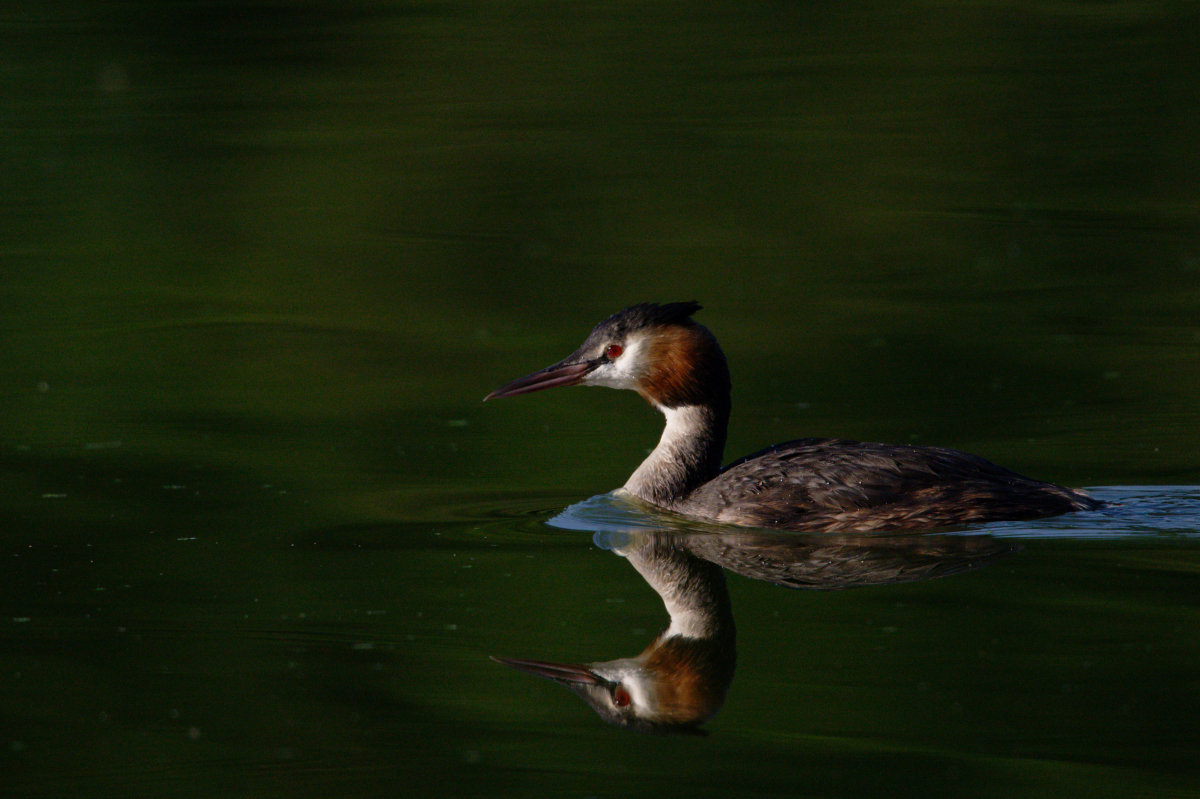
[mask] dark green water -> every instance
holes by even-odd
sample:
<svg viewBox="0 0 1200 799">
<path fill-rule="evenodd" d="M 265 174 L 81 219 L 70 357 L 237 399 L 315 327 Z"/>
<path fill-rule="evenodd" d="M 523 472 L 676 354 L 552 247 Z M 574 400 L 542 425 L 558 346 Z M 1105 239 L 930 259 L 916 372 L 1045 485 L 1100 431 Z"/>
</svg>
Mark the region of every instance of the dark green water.
<svg viewBox="0 0 1200 799">
<path fill-rule="evenodd" d="M 0 393 L 0 795 L 26 797 L 517 795 L 546 796 L 1200 796 L 1200 514 L 1200 340 L 1200 13 L 1179 4 L 429 3 L 16 3 L 0 13 Z M 594 544 L 591 531 L 547 525 L 566 506 L 620 485 L 656 440 L 661 420 L 633 394 L 575 389 L 481 405 L 488 390 L 570 353 L 596 321 L 633 301 L 696 299 L 730 359 L 736 391 L 728 458 L 789 438 L 819 435 L 960 447 L 1046 480 L 1089 487 L 1118 504 L 1099 515 L 987 530 L 1024 548 L 983 568 L 929 581 L 810 593 L 731 575 L 728 583 L 738 628 L 737 674 L 707 736 L 647 736 L 608 726 L 561 688 L 500 667 L 488 655 L 593 661 L 635 655 L 668 623 L 661 601 L 622 558 Z"/>
</svg>

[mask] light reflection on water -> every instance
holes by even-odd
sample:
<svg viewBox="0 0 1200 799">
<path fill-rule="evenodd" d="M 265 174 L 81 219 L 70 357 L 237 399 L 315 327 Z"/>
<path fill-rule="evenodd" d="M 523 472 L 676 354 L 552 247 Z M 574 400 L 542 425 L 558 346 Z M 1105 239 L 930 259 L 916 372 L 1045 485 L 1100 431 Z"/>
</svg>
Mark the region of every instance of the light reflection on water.
<svg viewBox="0 0 1200 799">
<path fill-rule="evenodd" d="M 625 558 L 663 600 L 670 624 L 636 657 L 579 665 L 522 659 L 499 659 L 503 664 L 562 685 L 582 697 L 606 722 L 644 732 L 694 733 L 720 709 L 733 678 L 736 658 L 735 613 L 721 570 L 790 588 L 844 589 L 909 583 L 981 569 L 1024 550 L 1014 539 L 1033 541 L 1072 540 L 1090 545 L 1121 540 L 1144 544 L 1162 536 L 1177 542 L 1200 539 L 1200 487 L 1112 487 L 1091 492 L 1108 504 L 1101 509 L 1030 522 L 982 525 L 956 533 L 934 532 L 848 535 L 782 533 L 708 525 L 657 512 L 618 491 L 576 503 L 546 523 L 562 530 L 594 531 L 593 545 Z M 750 636 L 766 632 L 751 627 Z"/>
<path fill-rule="evenodd" d="M 996 522 L 959 529 L 962 535 L 988 534 L 997 537 L 1062 538 L 1092 541 L 1127 538 L 1144 539 L 1151 536 L 1194 538 L 1200 536 L 1200 486 L 1109 486 L 1085 490 L 1092 496 L 1105 502 L 1105 506 L 1097 510 L 1070 513 L 1039 520 Z M 642 504 L 624 498 L 617 492 L 596 496 L 572 505 L 546 522 L 551 526 L 565 529 L 597 531 L 597 535 L 628 530 L 671 530 L 701 533 L 728 528 L 688 520 L 669 514 L 656 513 Z"/>
<path fill-rule="evenodd" d="M 735 573 L 727 577 L 738 634 L 737 671 L 721 711 L 703 725 L 710 735 L 695 750 L 609 728 L 560 689 L 498 667 L 488 656 L 598 662 L 639 653 L 669 621 L 661 600 L 618 553 L 665 529 L 683 539 L 721 541 L 748 531 L 680 523 L 605 494 L 568 507 L 553 494 L 513 499 L 462 494 L 426 520 L 281 530 L 241 540 L 209 524 L 188 535 L 95 538 L 86 544 L 29 541 L 2 596 L 14 620 L 5 630 L 12 718 L 9 783 L 17 795 L 101 795 L 112 778 L 101 760 L 76 758 L 77 752 L 104 740 L 124 763 L 132 793 L 148 792 L 158 761 L 215 796 L 228 779 L 312 785 L 314 769 L 330 789 L 345 789 L 349 775 L 373 785 L 394 784 L 397 769 L 418 773 L 432 763 L 443 780 L 469 792 L 500 781 L 516 791 L 529 784 L 512 770 L 549 769 L 556 790 L 614 778 L 595 759 L 625 763 L 621 781 L 631 789 L 667 769 L 680 786 L 729 774 L 805 771 L 852 784 L 865 769 L 927 782 L 929 773 L 968 768 L 972 783 L 1010 786 L 1015 793 L 1037 783 L 1111 785 L 1115 768 L 1126 785 L 1170 785 L 1189 771 L 1195 659 L 1196 488 L 1096 488 L 1111 510 L 924 538 L 1004 545 L 973 568 L 928 581 L 867 585 L 836 592 L 791 591 Z M 45 709 L 72 724 L 39 729 L 34 722 Z M 54 760 L 72 761 L 48 778 Z"/>
</svg>

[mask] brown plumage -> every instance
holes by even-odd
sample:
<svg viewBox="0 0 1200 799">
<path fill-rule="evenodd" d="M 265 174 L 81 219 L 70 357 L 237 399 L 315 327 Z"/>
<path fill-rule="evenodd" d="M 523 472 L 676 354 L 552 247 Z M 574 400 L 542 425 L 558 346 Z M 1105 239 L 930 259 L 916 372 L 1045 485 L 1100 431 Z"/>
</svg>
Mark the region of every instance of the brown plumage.
<svg viewBox="0 0 1200 799">
<path fill-rule="evenodd" d="M 866 443 L 833 439 L 809 438 L 779 444 L 734 462 L 681 501 L 676 509 L 687 515 L 693 507 L 718 521 L 751 526 L 810 531 L 857 531 L 921 529 L 999 520 L 1027 520 L 1098 507 L 1098 502 L 1077 491 L 1027 478 L 977 456 L 950 449 Z"/>
<path fill-rule="evenodd" d="M 821 438 L 802 439 L 773 446 L 720 469 L 730 411 L 730 379 L 725 357 L 711 332 L 690 318 L 701 307 L 695 303 L 635 304 L 599 323 L 577 351 L 557 364 L 514 381 L 484 398 L 513 396 L 556 386 L 583 384 L 635 390 L 666 416 L 667 423 L 660 443 L 623 486 L 631 494 L 653 505 L 695 518 L 742 525 L 794 530 L 856 532 L 921 529 L 1002 520 L 1025 520 L 1100 507 L 1100 503 L 1081 492 L 1021 476 L 977 456 L 948 449 L 867 443 Z"/>
</svg>

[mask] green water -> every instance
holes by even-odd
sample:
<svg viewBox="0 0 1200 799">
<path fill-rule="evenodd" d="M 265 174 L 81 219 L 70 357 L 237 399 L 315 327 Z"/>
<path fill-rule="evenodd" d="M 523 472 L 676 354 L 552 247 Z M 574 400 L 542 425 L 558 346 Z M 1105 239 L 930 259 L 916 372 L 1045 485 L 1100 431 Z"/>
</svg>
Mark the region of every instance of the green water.
<svg viewBox="0 0 1200 799">
<path fill-rule="evenodd" d="M 517 795 L 546 796 L 1200 796 L 1200 510 L 1200 282 L 1199 15 L 1187 4 L 318 3 L 13 3 L 0 16 L 0 393 L 0 795 L 26 797 Z M 606 725 L 567 691 L 493 664 L 488 655 L 593 661 L 634 655 L 668 622 L 660 600 L 623 559 L 593 544 L 591 532 L 547 525 L 565 506 L 619 486 L 657 439 L 661 421 L 635 394 L 575 389 L 480 404 L 490 389 L 571 353 L 596 321 L 635 301 L 693 299 L 729 355 L 736 394 L 727 458 L 811 434 L 960 447 L 1043 479 L 1090 488 L 1119 504 L 1098 517 L 991 530 L 1024 549 L 982 569 L 924 582 L 807 593 L 731 575 L 739 665 L 724 708 L 698 737 L 645 736 Z"/>
</svg>

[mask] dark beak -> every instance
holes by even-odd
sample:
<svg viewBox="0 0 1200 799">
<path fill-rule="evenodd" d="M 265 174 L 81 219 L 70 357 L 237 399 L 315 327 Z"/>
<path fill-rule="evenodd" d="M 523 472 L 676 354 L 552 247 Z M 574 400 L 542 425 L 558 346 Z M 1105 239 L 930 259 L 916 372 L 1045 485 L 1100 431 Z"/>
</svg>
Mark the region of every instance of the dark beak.
<svg viewBox="0 0 1200 799">
<path fill-rule="evenodd" d="M 597 366 L 599 362 L 579 361 L 568 359 L 526 376 L 517 379 L 487 395 L 483 400 L 521 395 L 555 387 L 576 385 L 582 381 L 583 377 Z"/>
<path fill-rule="evenodd" d="M 585 666 L 576 664 L 568 664 L 531 660 L 500 658 L 492 656 L 492 660 L 522 672 L 549 679 L 555 682 L 572 687 L 587 685 L 600 685 L 604 682 L 598 676 Z"/>
</svg>

